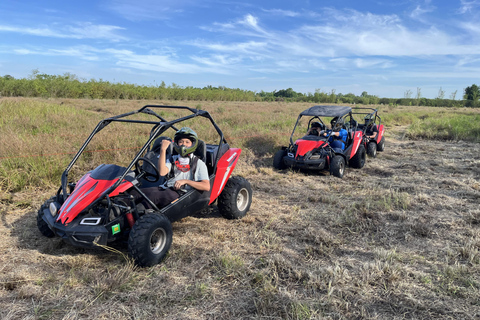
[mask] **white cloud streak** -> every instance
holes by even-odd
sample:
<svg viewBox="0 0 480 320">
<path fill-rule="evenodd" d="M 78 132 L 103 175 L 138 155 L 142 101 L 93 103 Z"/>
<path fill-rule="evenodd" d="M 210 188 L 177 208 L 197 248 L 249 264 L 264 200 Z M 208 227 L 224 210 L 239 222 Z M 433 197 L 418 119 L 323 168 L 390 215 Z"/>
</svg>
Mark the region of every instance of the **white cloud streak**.
<svg viewBox="0 0 480 320">
<path fill-rule="evenodd" d="M 479 7 L 480 7 L 480 1 L 478 0 L 466 1 L 468 0 L 460 0 L 460 7 L 457 11 L 461 14 L 470 13 L 474 11 Z"/>
<path fill-rule="evenodd" d="M 138 0 L 134 1 L 130 0 L 112 0 L 107 4 L 108 10 L 115 12 L 126 19 L 133 21 L 143 21 L 166 20 L 170 20 L 173 14 L 177 14 L 183 12 L 185 8 L 189 8 L 199 4 L 193 0 L 164 0 L 160 1 L 154 0 Z"/>
<path fill-rule="evenodd" d="M 0 33 L 2 32 L 15 33 L 43 37 L 78 39 L 100 39 L 112 41 L 123 41 L 127 38 L 116 34 L 116 31 L 124 30 L 124 28 L 108 25 L 96 25 L 89 23 L 84 23 L 73 26 L 67 26 L 61 27 L 57 26 L 53 27 L 40 27 L 36 28 L 28 27 L 21 27 L 5 25 L 0 25 Z"/>
</svg>

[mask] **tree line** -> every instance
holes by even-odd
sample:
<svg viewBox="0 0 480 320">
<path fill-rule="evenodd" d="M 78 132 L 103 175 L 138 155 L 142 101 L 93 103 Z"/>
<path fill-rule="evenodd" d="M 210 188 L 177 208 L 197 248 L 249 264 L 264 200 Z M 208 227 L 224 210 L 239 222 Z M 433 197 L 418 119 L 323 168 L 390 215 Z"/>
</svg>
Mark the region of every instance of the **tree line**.
<svg viewBox="0 0 480 320">
<path fill-rule="evenodd" d="M 223 86 L 214 87 L 210 86 L 199 88 L 190 86 L 182 87 L 174 83 L 167 86 L 163 81 L 159 84 L 147 86 L 125 83 L 113 83 L 108 81 L 91 79 L 87 80 L 79 79 L 76 75 L 68 73 L 61 75 L 50 75 L 34 70 L 30 76 L 26 78 L 17 79 L 9 75 L 0 76 L 0 96 L 9 97 L 75 98 L 99 99 L 164 100 L 224 101 L 283 101 L 321 103 L 333 103 L 354 104 L 414 105 L 448 107 L 477 107 L 480 96 L 480 88 L 475 84 L 465 89 L 463 100 L 455 100 L 456 91 L 449 99 L 444 98 L 444 93 L 441 88 L 436 99 L 428 99 L 421 96 L 421 90 L 417 87 L 417 95 L 413 98 L 410 91 L 405 92 L 404 98 L 380 98 L 365 91 L 359 96 L 350 93 L 346 94 L 338 93 L 334 90 L 326 93 L 317 88 L 314 93 L 304 93 L 296 92 L 291 88 L 270 92 L 227 88 Z"/>
</svg>

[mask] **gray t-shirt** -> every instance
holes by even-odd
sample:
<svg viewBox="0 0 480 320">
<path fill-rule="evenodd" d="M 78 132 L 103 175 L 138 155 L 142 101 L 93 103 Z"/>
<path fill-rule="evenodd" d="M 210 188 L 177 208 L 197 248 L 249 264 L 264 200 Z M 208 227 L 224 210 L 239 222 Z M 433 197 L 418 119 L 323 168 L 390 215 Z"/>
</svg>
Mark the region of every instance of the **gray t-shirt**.
<svg viewBox="0 0 480 320">
<path fill-rule="evenodd" d="M 197 162 L 197 166 L 194 177 L 191 170 L 184 172 L 180 171 L 177 167 L 174 167 L 174 176 L 166 182 L 167 187 L 173 187 L 175 181 L 185 179 L 196 181 L 209 180 L 208 170 L 206 164 L 199 158 Z M 186 157 L 180 157 L 180 155 L 174 155 L 172 158 L 174 163 L 177 160 L 179 160 L 181 164 L 182 162 L 189 163 L 191 162 L 191 155 L 189 155 L 190 159 Z M 172 164 L 168 158 L 166 161 L 166 165 L 169 171 L 171 171 Z M 187 185 L 184 190 L 189 190 L 193 187 Z"/>
</svg>

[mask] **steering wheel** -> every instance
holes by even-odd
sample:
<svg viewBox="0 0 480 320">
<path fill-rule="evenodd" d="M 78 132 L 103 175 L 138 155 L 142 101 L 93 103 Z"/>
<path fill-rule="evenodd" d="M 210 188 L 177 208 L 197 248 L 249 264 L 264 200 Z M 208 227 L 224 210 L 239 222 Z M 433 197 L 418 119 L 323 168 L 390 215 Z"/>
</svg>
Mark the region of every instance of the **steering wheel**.
<svg viewBox="0 0 480 320">
<path fill-rule="evenodd" d="M 140 157 L 135 163 L 134 167 L 134 171 L 136 175 L 137 179 L 143 177 L 149 182 L 154 183 L 152 182 L 157 182 L 160 178 L 160 174 L 157 168 L 153 163 L 152 161 L 146 158 L 142 157 Z M 149 165 L 154 169 L 154 173 L 149 172 L 144 169 L 143 166 L 146 162 Z M 145 163 L 141 165 L 139 163 L 141 160 Z"/>
</svg>

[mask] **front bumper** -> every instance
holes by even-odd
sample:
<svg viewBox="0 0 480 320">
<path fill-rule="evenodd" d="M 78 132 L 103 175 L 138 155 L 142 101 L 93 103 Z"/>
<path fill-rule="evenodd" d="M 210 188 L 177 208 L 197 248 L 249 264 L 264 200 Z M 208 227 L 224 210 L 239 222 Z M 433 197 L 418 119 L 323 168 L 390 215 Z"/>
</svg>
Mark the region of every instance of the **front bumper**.
<svg viewBox="0 0 480 320">
<path fill-rule="evenodd" d="M 106 245 L 109 240 L 109 235 L 108 226 L 103 225 L 98 225 L 94 226 L 90 225 L 80 225 L 78 221 L 73 221 L 66 226 L 55 221 L 56 217 L 52 216 L 48 209 L 44 209 L 43 215 L 43 219 L 54 233 L 65 241 L 75 246 L 84 247 L 92 247 L 96 245 Z"/>
<path fill-rule="evenodd" d="M 283 160 L 286 166 L 304 169 L 313 170 L 323 170 L 326 168 L 326 164 L 327 164 L 326 158 L 321 158 L 313 160 L 309 159 L 296 159 L 292 157 L 287 156 L 283 156 Z"/>
</svg>

